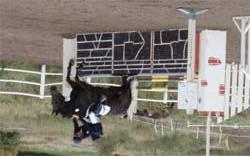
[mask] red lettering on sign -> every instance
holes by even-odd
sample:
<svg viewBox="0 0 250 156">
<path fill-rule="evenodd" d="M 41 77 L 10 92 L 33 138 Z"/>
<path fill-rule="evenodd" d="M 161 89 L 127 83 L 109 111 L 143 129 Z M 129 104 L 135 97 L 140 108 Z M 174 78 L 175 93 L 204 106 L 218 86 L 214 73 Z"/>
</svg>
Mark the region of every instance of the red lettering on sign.
<svg viewBox="0 0 250 156">
<path fill-rule="evenodd" d="M 209 57 L 208 62 L 209 65 L 220 65 L 221 64 L 221 60 L 219 58 L 213 57 Z"/>
</svg>

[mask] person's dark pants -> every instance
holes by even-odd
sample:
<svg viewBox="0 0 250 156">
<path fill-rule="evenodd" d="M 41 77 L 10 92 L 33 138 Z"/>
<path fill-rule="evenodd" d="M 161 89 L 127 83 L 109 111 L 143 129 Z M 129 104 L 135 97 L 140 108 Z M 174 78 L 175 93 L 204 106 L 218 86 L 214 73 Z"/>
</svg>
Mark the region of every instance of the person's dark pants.
<svg viewBox="0 0 250 156">
<path fill-rule="evenodd" d="M 103 131 L 102 124 L 100 123 L 95 124 L 91 124 L 86 122 L 84 122 L 84 125 L 80 127 L 79 126 L 77 123 L 77 120 L 74 119 L 73 121 L 74 125 L 74 134 L 73 139 L 75 142 L 79 142 L 83 139 L 88 137 L 91 136 L 92 140 L 95 140 L 99 138 L 103 135 Z M 81 136 L 79 135 L 80 133 L 81 135 Z"/>
<path fill-rule="evenodd" d="M 103 134 L 102 124 L 100 123 L 96 123 L 98 124 L 91 124 L 91 134 L 92 140 L 95 140 L 101 137 Z"/>
<path fill-rule="evenodd" d="M 103 135 L 102 127 L 101 123 L 96 123 L 98 124 L 92 124 L 91 127 L 91 134 L 92 140 L 95 140 L 99 138 Z"/>
</svg>

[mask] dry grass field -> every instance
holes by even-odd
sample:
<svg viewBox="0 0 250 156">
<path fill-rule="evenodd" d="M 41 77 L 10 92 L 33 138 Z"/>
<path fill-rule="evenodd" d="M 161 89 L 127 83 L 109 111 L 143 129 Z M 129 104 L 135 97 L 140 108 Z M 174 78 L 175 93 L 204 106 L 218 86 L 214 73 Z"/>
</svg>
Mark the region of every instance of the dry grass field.
<svg viewBox="0 0 250 156">
<path fill-rule="evenodd" d="M 210 8 L 209 12 L 198 17 L 197 24 L 199 30 L 204 29 L 218 29 L 227 30 L 228 34 L 227 45 L 227 62 L 239 61 L 240 41 L 240 34 L 237 29 L 232 20 L 233 16 L 250 16 L 250 0 L 0 0 L 0 60 L 5 61 L 16 61 L 30 62 L 38 64 L 47 63 L 45 64 L 62 65 L 62 38 L 71 36 L 80 32 L 93 32 L 116 31 L 139 30 L 156 30 L 187 27 L 187 17 L 175 11 L 177 7 L 185 7 Z"/>
</svg>

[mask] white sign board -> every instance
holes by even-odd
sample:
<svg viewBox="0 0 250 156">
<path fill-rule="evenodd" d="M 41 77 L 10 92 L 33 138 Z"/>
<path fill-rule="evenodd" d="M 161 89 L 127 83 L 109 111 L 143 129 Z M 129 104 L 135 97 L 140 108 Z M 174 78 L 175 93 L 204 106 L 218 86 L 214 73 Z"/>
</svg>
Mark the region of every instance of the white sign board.
<svg viewBox="0 0 250 156">
<path fill-rule="evenodd" d="M 200 47 L 199 70 L 199 89 L 198 112 L 224 112 L 224 91 L 223 93 L 224 87 L 225 74 L 226 42 L 226 31 L 205 30 L 200 33 Z"/>
<path fill-rule="evenodd" d="M 193 82 L 181 81 L 178 84 L 178 103 L 177 108 L 180 109 L 197 109 L 198 99 L 198 84 L 197 82 Z"/>
</svg>

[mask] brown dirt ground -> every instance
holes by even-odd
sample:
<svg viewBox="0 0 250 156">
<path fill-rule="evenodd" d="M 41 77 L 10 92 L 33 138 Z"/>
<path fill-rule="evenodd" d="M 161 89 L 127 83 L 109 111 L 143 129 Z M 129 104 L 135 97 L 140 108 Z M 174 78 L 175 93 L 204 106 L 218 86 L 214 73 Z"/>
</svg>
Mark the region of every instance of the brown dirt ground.
<svg viewBox="0 0 250 156">
<path fill-rule="evenodd" d="M 172 28 L 182 28 L 187 27 L 187 17 L 175 11 L 177 7 L 186 7 L 209 8 L 209 12 L 198 17 L 197 23 L 198 29 L 222 29 L 228 31 L 227 54 L 227 62 L 238 61 L 240 56 L 240 34 L 232 20 L 232 16 L 243 16 L 250 15 L 250 0 L 0 0 L 0 60 L 5 61 L 19 61 L 31 63 L 58 65 L 62 65 L 62 37 L 71 35 L 80 32 L 124 31 L 129 30 L 156 30 Z"/>
</svg>

